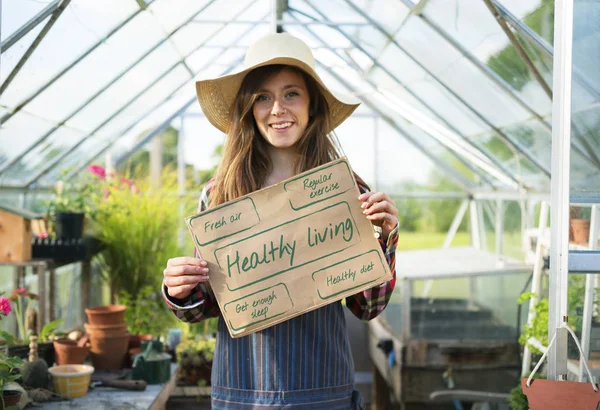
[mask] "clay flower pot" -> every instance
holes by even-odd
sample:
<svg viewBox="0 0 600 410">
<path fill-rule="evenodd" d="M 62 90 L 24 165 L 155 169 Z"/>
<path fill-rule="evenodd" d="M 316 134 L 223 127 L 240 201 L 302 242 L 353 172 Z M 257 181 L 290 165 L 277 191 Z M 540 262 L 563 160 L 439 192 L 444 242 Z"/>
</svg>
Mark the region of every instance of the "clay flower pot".
<svg viewBox="0 0 600 410">
<path fill-rule="evenodd" d="M 90 350 L 92 363 L 97 370 L 117 370 L 122 368 L 127 351 L 130 335 L 128 334 L 108 336 L 99 336 L 94 334 L 90 334 L 91 349 Z"/>
<path fill-rule="evenodd" d="M 548 380 L 538 379 L 532 380 L 530 386 L 527 388 L 527 378 L 522 378 L 522 388 L 523 392 L 527 397 L 530 410 L 554 410 L 577 409 L 586 409 L 595 410 L 600 400 L 600 391 L 596 392 L 590 383 Z"/>
<path fill-rule="evenodd" d="M 121 336 L 127 334 L 127 323 L 120 323 L 122 324 L 106 325 L 96 325 L 84 324 L 86 331 L 89 335 L 102 336 Z"/>
<path fill-rule="evenodd" d="M 573 241 L 578 244 L 586 245 L 589 241 L 590 227 L 590 219 L 583 219 L 571 218 L 570 222 L 573 235 Z"/>
<path fill-rule="evenodd" d="M 17 404 L 20 400 L 22 394 L 21 391 L 13 390 L 5 390 L 1 392 L 0 393 L 1 393 L 3 397 L 4 405 L 2 405 L 2 401 L 0 401 L 0 410 L 4 410 L 4 408 L 7 408 L 11 406 L 16 406 Z"/>
<path fill-rule="evenodd" d="M 86 357 L 90 350 L 89 346 L 78 346 L 78 342 L 68 339 L 61 339 L 53 342 L 56 355 L 56 361 L 57 365 L 78 364 L 83 364 Z"/>
<path fill-rule="evenodd" d="M 94 325 L 111 325 L 120 324 L 124 323 L 124 317 L 126 306 L 122 305 L 106 305 L 104 306 L 99 306 L 85 309 L 89 324 Z"/>
</svg>

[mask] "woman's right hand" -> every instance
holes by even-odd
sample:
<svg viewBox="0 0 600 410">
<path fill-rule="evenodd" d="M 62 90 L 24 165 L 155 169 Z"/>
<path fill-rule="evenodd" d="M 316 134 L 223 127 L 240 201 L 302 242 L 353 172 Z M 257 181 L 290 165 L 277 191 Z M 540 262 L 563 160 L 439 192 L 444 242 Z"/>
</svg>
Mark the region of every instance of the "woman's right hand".
<svg viewBox="0 0 600 410">
<path fill-rule="evenodd" d="M 209 269 L 206 261 L 197 258 L 189 257 L 177 257 L 168 260 L 166 269 L 164 271 L 164 284 L 167 288 L 167 291 L 170 296 L 179 299 L 183 299 L 190 295 L 192 289 L 202 282 L 207 282 Z"/>
</svg>

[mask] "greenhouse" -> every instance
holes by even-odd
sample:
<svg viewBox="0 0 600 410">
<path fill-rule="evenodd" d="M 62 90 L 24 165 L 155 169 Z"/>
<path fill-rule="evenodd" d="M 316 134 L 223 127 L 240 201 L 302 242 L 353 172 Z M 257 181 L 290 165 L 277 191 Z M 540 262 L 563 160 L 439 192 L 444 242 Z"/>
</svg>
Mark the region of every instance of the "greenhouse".
<svg viewBox="0 0 600 410">
<path fill-rule="evenodd" d="M 16 408 L 157 409 L 251 408 L 231 400 L 240 398 L 224 391 L 249 383 L 255 392 L 280 392 L 269 408 L 318 408 L 502 410 L 596 408 L 600 367 L 600 177 L 600 1 L 589 0 L 0 0 L 0 377 L 1 409 L 14 397 Z M 288 376 L 306 391 L 350 385 L 347 407 L 308 401 L 296 388 L 284 389 Z M 298 136 L 290 148 L 279 148 L 271 139 L 301 125 L 331 142 L 327 158 Z M 172 273 L 183 255 L 195 278 L 210 270 L 210 277 L 169 285 Z M 281 78 L 301 78 L 301 90 L 278 100 Z M 291 174 L 275 175 L 284 158 L 299 158 Z M 245 152 L 245 135 L 262 135 Z M 81 391 L 68 387 L 75 377 L 84 377 Z M 293 57 L 304 46 L 313 57 Z M 248 351 L 253 361 L 232 362 Z M 330 365 L 340 354 L 346 367 Z M 279 337 L 290 325 L 287 343 Z M 288 123 L 270 121 L 294 115 Z M 306 106 L 292 106 L 291 95 Z M 338 331 L 341 345 L 330 345 Z"/>
</svg>

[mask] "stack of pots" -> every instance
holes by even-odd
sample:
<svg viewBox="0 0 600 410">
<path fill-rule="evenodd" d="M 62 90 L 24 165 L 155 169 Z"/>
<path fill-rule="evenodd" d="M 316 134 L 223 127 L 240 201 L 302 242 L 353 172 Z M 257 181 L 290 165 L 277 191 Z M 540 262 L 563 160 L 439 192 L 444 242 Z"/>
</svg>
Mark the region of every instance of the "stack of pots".
<svg viewBox="0 0 600 410">
<path fill-rule="evenodd" d="M 124 320 L 124 315 L 126 306 L 122 305 L 108 305 L 85 309 L 86 314 L 88 318 L 88 324 L 85 324 L 86 331 L 89 336 L 91 345 L 90 350 L 92 363 L 95 369 L 102 370 L 116 370 L 121 369 L 126 356 L 130 336 L 127 332 L 127 324 Z"/>
</svg>

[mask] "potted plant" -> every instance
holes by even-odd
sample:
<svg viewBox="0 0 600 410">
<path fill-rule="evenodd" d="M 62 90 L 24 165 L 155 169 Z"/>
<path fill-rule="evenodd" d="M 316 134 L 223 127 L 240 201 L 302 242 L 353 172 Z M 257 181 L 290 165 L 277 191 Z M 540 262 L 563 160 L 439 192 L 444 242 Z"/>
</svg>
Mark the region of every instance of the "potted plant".
<svg viewBox="0 0 600 410">
<path fill-rule="evenodd" d="M 19 401 L 22 393 L 18 390 L 12 390 L 6 389 L 8 383 L 16 381 L 21 377 L 20 373 L 13 371 L 23 366 L 23 359 L 16 357 L 10 357 L 6 355 L 2 349 L 0 349 L 0 394 L 1 392 L 0 401 L 0 409 L 20 409 L 16 406 Z"/>
<path fill-rule="evenodd" d="M 197 339 L 192 337 L 187 337 L 176 348 L 177 361 L 179 365 L 177 376 L 178 384 L 183 385 L 197 385 L 201 387 L 210 386 L 211 382 L 211 374 L 216 338 L 206 338 L 202 337 Z"/>
<path fill-rule="evenodd" d="M 0 331 L 0 338 L 1 342 L 6 348 L 9 356 L 15 356 L 26 359 L 29 353 L 29 345 L 27 342 L 29 336 L 36 333 L 37 321 L 37 311 L 33 305 L 40 298 L 35 294 L 30 292 L 25 288 L 18 288 L 14 290 L 9 298 L 2 296 L 0 300 L 0 305 L 4 306 L 3 312 L 9 313 L 14 311 L 15 319 L 17 326 L 17 337 L 5 331 Z M 51 340 L 54 335 L 57 326 L 62 323 L 62 319 L 58 319 L 45 325 L 42 329 L 38 338 L 38 348 L 39 356 L 50 366 L 54 363 L 55 355 L 54 348 Z M 26 313 L 23 311 L 27 307 Z"/>
<path fill-rule="evenodd" d="M 155 291 L 160 288 L 162 277 L 159 273 L 163 270 L 167 260 L 180 252 L 178 244 L 178 230 L 181 223 L 179 216 L 179 200 L 176 194 L 176 175 L 171 172 L 164 172 L 160 187 L 153 187 L 147 179 L 140 179 L 134 184 L 131 179 L 115 177 L 108 179 L 103 187 L 104 195 L 95 205 L 94 229 L 103 249 L 98 258 L 102 272 L 109 285 L 111 292 L 111 303 L 115 303 L 122 292 L 135 296 L 144 287 L 149 286 Z"/>
<path fill-rule="evenodd" d="M 130 347 L 140 347 L 141 340 L 151 340 L 155 337 L 165 335 L 172 320 L 173 315 L 164 303 L 160 294 L 160 290 L 151 286 L 145 286 L 134 296 L 124 291 L 119 295 L 119 302 L 127 306 L 125 313 L 125 318 L 132 340 Z"/>
<path fill-rule="evenodd" d="M 587 245 L 589 242 L 590 225 L 591 211 L 591 207 L 574 206 L 570 206 L 570 227 L 572 235 L 571 239 L 575 244 Z"/>
<path fill-rule="evenodd" d="M 105 179 L 105 173 L 103 168 L 96 166 L 89 166 L 88 173 L 80 176 L 75 181 L 67 183 L 64 181 L 69 170 L 63 170 L 61 174 L 63 178 L 56 183 L 54 192 L 55 196 L 53 200 L 49 202 L 47 212 L 49 221 L 53 221 L 53 230 L 56 238 L 63 239 L 77 239 L 83 236 L 85 217 L 93 214 L 93 205 L 95 197 L 99 195 L 98 185 L 95 183 L 97 179 Z"/>
</svg>

